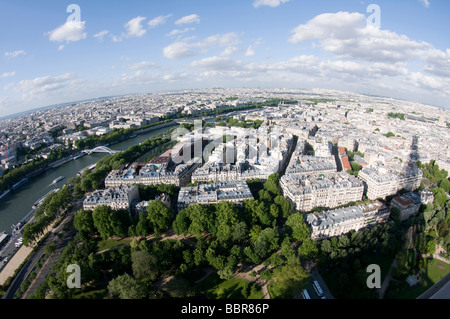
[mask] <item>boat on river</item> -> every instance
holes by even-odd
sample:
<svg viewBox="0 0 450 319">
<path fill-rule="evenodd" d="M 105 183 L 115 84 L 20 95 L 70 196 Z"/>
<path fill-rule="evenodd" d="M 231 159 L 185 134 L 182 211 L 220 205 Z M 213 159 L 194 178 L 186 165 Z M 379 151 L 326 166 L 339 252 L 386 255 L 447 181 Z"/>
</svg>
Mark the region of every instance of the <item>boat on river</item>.
<svg viewBox="0 0 450 319">
<path fill-rule="evenodd" d="M 54 180 L 53 179 L 52 185 L 57 183 L 65 178 L 64 176 L 59 176 L 59 177 Z"/>
</svg>

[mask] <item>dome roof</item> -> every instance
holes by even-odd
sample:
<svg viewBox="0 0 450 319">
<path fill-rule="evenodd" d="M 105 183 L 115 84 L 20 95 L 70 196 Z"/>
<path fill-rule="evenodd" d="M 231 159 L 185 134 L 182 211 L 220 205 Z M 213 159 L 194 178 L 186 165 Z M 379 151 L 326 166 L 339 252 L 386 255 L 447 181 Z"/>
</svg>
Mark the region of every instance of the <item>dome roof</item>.
<svg viewBox="0 0 450 319">
<path fill-rule="evenodd" d="M 317 218 L 318 219 L 315 219 L 312 223 L 313 226 L 319 226 L 321 222 L 321 220 Z"/>
</svg>

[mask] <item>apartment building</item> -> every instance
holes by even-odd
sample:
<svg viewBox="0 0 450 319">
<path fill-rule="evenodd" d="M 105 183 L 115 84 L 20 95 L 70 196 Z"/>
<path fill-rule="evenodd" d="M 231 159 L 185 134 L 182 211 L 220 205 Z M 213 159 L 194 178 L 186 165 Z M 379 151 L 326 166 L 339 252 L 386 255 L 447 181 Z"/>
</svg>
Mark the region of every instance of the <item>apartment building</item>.
<svg viewBox="0 0 450 319">
<path fill-rule="evenodd" d="M 375 201 L 370 203 L 361 205 L 348 207 L 327 211 L 311 213 L 306 216 L 306 221 L 311 229 L 311 237 L 314 239 L 322 239 L 342 235 L 352 230 L 357 231 L 363 228 L 385 222 L 389 219 L 390 212 L 388 207 L 378 201 Z"/>
<path fill-rule="evenodd" d="M 112 188 L 108 188 L 104 190 L 96 190 L 88 196 L 83 202 L 83 210 L 92 210 L 96 207 L 101 205 L 105 205 L 110 207 L 114 210 L 118 210 L 122 209 L 130 211 L 131 203 L 135 200 L 139 200 L 139 192 L 137 186 L 134 185 L 130 186 L 121 186 Z"/>
<path fill-rule="evenodd" d="M 359 173 L 358 178 L 364 181 L 368 198 L 372 200 L 379 198 L 385 198 L 388 196 L 396 194 L 399 190 L 404 189 L 411 191 L 417 189 L 420 185 L 423 174 L 421 170 L 417 169 L 405 169 L 404 172 L 400 172 L 393 170 L 389 170 L 382 167 L 365 167 Z"/>
<path fill-rule="evenodd" d="M 360 201 L 363 195 L 364 187 L 363 183 L 358 179 L 351 175 L 345 172 L 318 174 L 308 175 L 285 175 L 281 178 L 280 183 L 284 196 L 292 202 L 295 209 L 301 211 L 309 211 L 315 207 L 325 207 L 332 208 L 354 201 Z"/>
<path fill-rule="evenodd" d="M 178 209 L 180 210 L 185 208 L 190 205 L 197 204 L 214 204 L 222 201 L 226 201 L 241 205 L 245 199 L 253 199 L 253 196 L 246 182 L 244 181 L 227 181 L 225 182 L 219 182 L 212 184 L 202 184 L 192 187 L 181 187 L 178 198 Z"/>
<path fill-rule="evenodd" d="M 400 196 L 395 197 L 391 202 L 391 209 L 395 207 L 401 212 L 399 217 L 401 221 L 409 219 L 411 216 L 416 215 L 419 211 L 421 204 L 421 196 L 413 192 L 409 192 L 411 193 L 404 194 Z"/>
</svg>

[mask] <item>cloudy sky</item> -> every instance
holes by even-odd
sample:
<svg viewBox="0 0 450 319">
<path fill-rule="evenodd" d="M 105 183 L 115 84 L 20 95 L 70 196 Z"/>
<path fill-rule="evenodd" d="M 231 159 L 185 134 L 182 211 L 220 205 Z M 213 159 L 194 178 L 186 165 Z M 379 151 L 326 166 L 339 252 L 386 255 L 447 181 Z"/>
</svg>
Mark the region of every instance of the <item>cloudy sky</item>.
<svg viewBox="0 0 450 319">
<path fill-rule="evenodd" d="M 156 92 L 178 89 L 225 87 L 327 88 L 394 97 L 450 108 L 450 0 L 405 0 L 368 2 L 355 0 L 319 0 L 315 1 L 293 0 L 132 0 L 125 1 L 58 0 L 0 0 L 0 117 L 46 105 L 113 95 Z"/>
</svg>

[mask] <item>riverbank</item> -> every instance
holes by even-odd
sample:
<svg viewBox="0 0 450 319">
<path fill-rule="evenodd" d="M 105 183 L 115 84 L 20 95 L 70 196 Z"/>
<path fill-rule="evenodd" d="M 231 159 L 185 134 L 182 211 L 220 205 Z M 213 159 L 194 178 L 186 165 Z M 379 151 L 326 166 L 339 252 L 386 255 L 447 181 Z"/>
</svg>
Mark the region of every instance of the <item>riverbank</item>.
<svg viewBox="0 0 450 319">
<path fill-rule="evenodd" d="M 27 179 L 29 180 L 35 177 L 37 177 L 52 169 L 55 169 L 73 160 L 76 160 L 84 156 L 84 152 L 78 151 L 80 152 L 74 152 L 70 155 L 66 157 L 57 160 L 44 166 L 37 169 L 27 174 L 26 174 L 25 178 L 16 184 L 14 189 L 10 188 L 4 191 L 0 196 L 0 200 L 7 196 L 12 190 L 18 190 L 25 182 L 18 186 L 18 184 Z M 140 130 L 135 130 L 134 135 L 124 138 L 109 144 L 113 145 L 121 143 L 134 138 L 138 135 L 140 135 L 155 131 L 156 130 L 178 125 L 174 120 L 170 122 L 164 123 Z"/>
<path fill-rule="evenodd" d="M 105 153 L 93 153 L 89 155 L 79 156 L 84 153 L 74 152 L 72 155 L 73 159 L 58 167 L 53 169 L 48 167 L 39 171 L 39 174 L 35 173 L 28 183 L 26 183 L 15 191 L 11 191 L 0 200 L 0 232 L 2 231 L 11 234 L 11 225 L 19 223 L 30 211 L 34 203 L 53 188 L 61 188 L 72 177 L 76 177 L 78 172 L 82 171 L 86 168 L 95 168 L 96 163 L 109 154 Z M 165 134 L 172 127 L 179 125 L 172 121 L 155 126 L 133 138 L 131 137 L 117 144 L 110 148 L 117 150 L 124 150 L 134 145 L 138 145 L 148 139 L 159 134 Z M 65 179 L 53 185 L 50 184 L 60 176 L 65 176 Z"/>
</svg>

